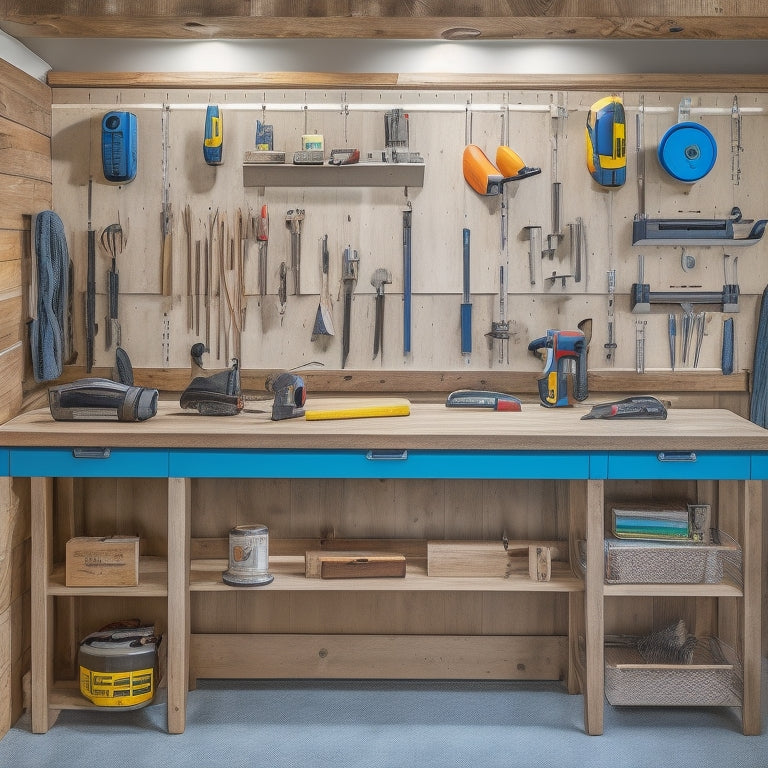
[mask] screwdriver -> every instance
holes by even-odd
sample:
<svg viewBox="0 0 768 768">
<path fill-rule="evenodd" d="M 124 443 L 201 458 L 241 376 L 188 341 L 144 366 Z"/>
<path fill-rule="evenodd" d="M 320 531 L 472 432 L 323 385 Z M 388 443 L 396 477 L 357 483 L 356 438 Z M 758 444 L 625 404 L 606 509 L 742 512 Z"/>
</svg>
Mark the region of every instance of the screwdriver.
<svg viewBox="0 0 768 768">
<path fill-rule="evenodd" d="M 669 345 L 671 370 L 674 372 L 675 368 L 676 335 L 677 331 L 676 316 L 673 312 L 668 315 L 668 323 Z"/>
<path fill-rule="evenodd" d="M 259 217 L 256 221 L 256 237 L 258 244 L 258 272 L 259 296 L 265 296 L 267 292 L 267 252 L 269 236 L 269 220 L 268 207 L 265 203 L 261 208 L 261 212 Z"/>
</svg>

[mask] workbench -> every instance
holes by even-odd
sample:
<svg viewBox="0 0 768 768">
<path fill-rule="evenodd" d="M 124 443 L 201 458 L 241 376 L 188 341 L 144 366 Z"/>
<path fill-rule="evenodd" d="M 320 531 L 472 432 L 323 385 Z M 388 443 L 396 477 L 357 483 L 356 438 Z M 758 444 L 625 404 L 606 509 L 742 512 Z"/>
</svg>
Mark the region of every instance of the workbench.
<svg viewBox="0 0 768 768">
<path fill-rule="evenodd" d="M 583 693 L 586 733 L 603 733 L 604 626 L 608 615 L 628 615 L 627 600 L 689 607 L 695 625 L 724 637 L 734 646 L 743 665 L 742 724 L 745 735 L 760 732 L 761 481 L 768 476 L 768 433 L 729 411 L 670 409 L 668 420 L 581 420 L 589 406 L 553 409 L 527 404 L 519 414 L 414 403 L 409 416 L 328 421 L 270 420 L 269 405 L 231 417 L 205 417 L 181 410 L 176 402 L 160 401 L 158 415 L 144 423 L 54 422 L 47 409 L 26 412 L 0 427 L 0 468 L 12 478 L 31 478 L 31 552 L 32 728 L 45 733 L 61 709 L 88 707 L 72 681 L 54 679 L 54 656 L 59 652 L 54 624 L 61 621 L 71 600 L 155 598 L 162 602 L 165 622 L 166 677 L 169 733 L 184 731 L 188 688 L 201 677 L 346 677 L 501 678 L 562 677 L 570 693 Z M 280 512 L 261 506 L 270 528 L 270 585 L 250 588 L 230 587 L 222 583 L 222 543 L 229 527 L 218 520 L 217 537 L 193 535 L 199 505 L 250 504 L 252 500 L 230 491 L 243 478 L 259 483 L 310 483 L 290 487 L 306 507 L 321 503 L 315 481 L 360 483 L 362 502 L 337 534 L 372 539 L 381 531 L 408 547 L 409 526 L 436 539 L 435 527 L 448 538 L 478 537 L 468 522 L 487 482 L 505 482 L 503 506 L 515 509 L 526 489 L 558 487 L 559 521 L 554 527 L 567 541 L 568 556 L 547 582 L 532 581 L 527 575 L 504 578 L 429 577 L 418 557 L 409 558 L 405 579 L 324 580 L 303 578 L 303 558 L 285 555 L 271 531 L 282 526 Z M 743 584 L 631 585 L 604 584 L 605 499 L 629 488 L 652 495 L 668 485 L 692 501 L 711 503 L 717 525 L 738 540 L 743 552 Z M 168 505 L 164 556 L 143 558 L 138 587 L 66 587 L 53 534 L 64 525 L 65 536 L 84 533 L 65 503 L 69 478 L 82 478 L 86 496 L 105 478 L 141 478 L 141 487 L 160 483 Z M 254 593 L 277 613 L 295 597 L 343 596 L 360 616 L 377 613 L 379 599 L 400 591 L 419 606 L 438 599 L 443 613 L 464 593 L 486 600 L 526 599 L 531 614 L 551 596 L 567 608 L 565 628 L 526 634 L 524 616 L 521 630 L 497 634 L 482 620 L 473 632 L 358 634 L 338 629 L 330 612 L 317 618 L 321 632 L 287 633 L 277 620 L 278 631 L 250 631 L 246 616 L 233 623 L 225 612 Z M 367 509 L 365 500 L 392 481 L 422 494 L 395 531 Z M 432 504 L 447 510 L 439 525 L 420 527 Z M 191 630 L 191 614 L 204 598 L 206 616 L 193 620 L 211 631 Z M 576 554 L 578 541 L 585 541 L 586 563 L 582 572 Z M 246 486 L 248 494 L 268 494 L 270 485 Z M 501 536 L 494 523 L 486 523 L 488 540 Z M 484 653 L 482 675 L 469 656 Z M 316 540 L 328 535 L 324 521 L 317 521 Z M 310 546 L 305 526 L 296 540 Z M 445 493 L 436 493 L 434 482 L 447 483 Z M 319 397 L 306 405 L 325 405 Z M 289 654 L 276 662 L 282 647 Z"/>
</svg>

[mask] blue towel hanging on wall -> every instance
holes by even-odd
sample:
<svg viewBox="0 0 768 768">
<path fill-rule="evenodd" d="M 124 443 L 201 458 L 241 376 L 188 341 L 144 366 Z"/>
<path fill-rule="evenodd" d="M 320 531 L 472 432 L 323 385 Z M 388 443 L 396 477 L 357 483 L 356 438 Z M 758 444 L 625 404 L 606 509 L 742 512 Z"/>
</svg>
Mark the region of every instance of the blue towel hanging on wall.
<svg viewBox="0 0 768 768">
<path fill-rule="evenodd" d="M 68 296 L 69 255 L 62 221 L 55 212 L 47 210 L 39 213 L 33 219 L 33 241 L 36 264 L 37 288 L 36 317 L 30 322 L 29 331 L 34 379 L 40 383 L 58 378 L 62 372 Z"/>
</svg>

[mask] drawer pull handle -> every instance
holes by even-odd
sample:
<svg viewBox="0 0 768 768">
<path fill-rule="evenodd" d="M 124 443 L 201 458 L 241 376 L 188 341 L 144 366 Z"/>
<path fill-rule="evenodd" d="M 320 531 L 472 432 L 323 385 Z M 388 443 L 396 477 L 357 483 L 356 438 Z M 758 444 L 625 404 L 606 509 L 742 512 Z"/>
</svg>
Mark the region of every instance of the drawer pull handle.
<svg viewBox="0 0 768 768">
<path fill-rule="evenodd" d="M 110 457 L 111 452 L 111 448 L 74 448 L 72 451 L 73 458 L 78 459 L 106 459 Z"/>
<path fill-rule="evenodd" d="M 670 452 L 660 452 L 656 455 L 659 462 L 696 462 L 697 458 L 696 453 L 692 451 L 689 452 L 685 451 L 674 451 Z"/>
<path fill-rule="evenodd" d="M 374 461 L 383 460 L 407 460 L 408 456 L 407 450 L 402 450 L 396 449 L 392 450 L 382 449 L 377 450 L 368 450 L 366 454 L 366 459 Z"/>
</svg>

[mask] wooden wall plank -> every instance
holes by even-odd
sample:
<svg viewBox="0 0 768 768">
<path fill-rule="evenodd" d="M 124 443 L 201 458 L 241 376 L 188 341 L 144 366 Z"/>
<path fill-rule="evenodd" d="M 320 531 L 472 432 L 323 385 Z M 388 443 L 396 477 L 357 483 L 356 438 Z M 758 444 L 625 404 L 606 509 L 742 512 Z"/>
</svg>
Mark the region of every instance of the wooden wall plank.
<svg viewBox="0 0 768 768">
<path fill-rule="evenodd" d="M 0 299 L 0 350 L 5 350 L 23 340 L 24 336 L 24 324 L 21 318 L 26 315 L 22 311 L 22 302 L 21 297 Z"/>
<path fill-rule="evenodd" d="M 22 281 L 22 276 L 21 261 L 17 260 L 0 261 L 0 289 L 4 292 L 20 292 Z"/>
<path fill-rule="evenodd" d="M 13 230 L 0 230 L 0 262 L 8 261 L 21 260 L 28 251 L 28 232 Z"/>
<path fill-rule="evenodd" d="M 30 272 L 30 226 L 32 214 L 51 207 L 51 92 L 47 86 L 0 59 L 0 227 L 0 424 L 15 415 L 22 409 L 24 380 L 33 378 L 24 368 L 30 366 L 25 326 L 28 315 L 26 301 Z M 0 479 L 0 703 L 0 739 L 22 713 L 22 679 L 30 667 L 30 502 L 29 482 Z M 29 391 L 34 392 L 37 387 L 32 380 Z"/>
<path fill-rule="evenodd" d="M 32 129 L 3 117 L 0 121 L 0 173 L 37 179 L 47 182 L 51 182 L 51 143 L 50 136 Z"/>
<path fill-rule="evenodd" d="M 44 83 L 28 75 L 4 60 L 0 59 L 0 116 L 50 137 L 51 133 L 51 89 Z"/>
<path fill-rule="evenodd" d="M 22 381 L 24 358 L 21 342 L 5 351 L 0 353 L 0 424 L 15 416 L 20 410 L 22 401 Z"/>
<path fill-rule="evenodd" d="M 31 215 L 40 211 L 50 209 L 52 194 L 50 182 L 6 174 L 0 174 L 0 228 L 18 230 L 29 229 Z"/>
</svg>

